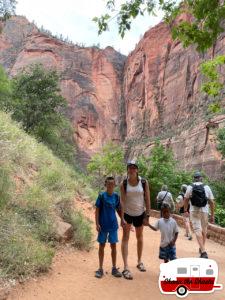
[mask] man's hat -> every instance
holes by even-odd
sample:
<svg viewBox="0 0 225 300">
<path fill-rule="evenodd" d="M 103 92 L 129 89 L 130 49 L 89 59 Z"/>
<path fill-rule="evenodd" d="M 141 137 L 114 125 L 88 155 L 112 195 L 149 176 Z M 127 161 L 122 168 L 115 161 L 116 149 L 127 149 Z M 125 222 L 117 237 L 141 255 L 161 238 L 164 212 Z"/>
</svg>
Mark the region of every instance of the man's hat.
<svg viewBox="0 0 225 300">
<path fill-rule="evenodd" d="M 134 167 L 138 168 L 138 166 L 135 160 L 131 160 L 127 162 L 127 167 L 132 166 L 136 166 Z"/>
<path fill-rule="evenodd" d="M 194 178 L 198 178 L 202 177 L 202 175 L 200 171 L 196 171 L 194 174 Z"/>
</svg>

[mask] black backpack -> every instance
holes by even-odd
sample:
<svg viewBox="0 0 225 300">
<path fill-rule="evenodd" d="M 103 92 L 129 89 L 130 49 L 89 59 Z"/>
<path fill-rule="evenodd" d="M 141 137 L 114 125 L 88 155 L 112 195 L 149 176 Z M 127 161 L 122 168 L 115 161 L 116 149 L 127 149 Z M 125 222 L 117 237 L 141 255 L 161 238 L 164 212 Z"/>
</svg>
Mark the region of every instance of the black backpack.
<svg viewBox="0 0 225 300">
<path fill-rule="evenodd" d="M 192 205 L 198 207 L 205 207 L 207 203 L 207 200 L 205 192 L 204 185 L 202 184 L 198 185 L 192 184 L 192 196 L 190 200 Z"/>
<path fill-rule="evenodd" d="M 146 185 L 146 179 L 142 178 L 141 177 L 141 181 L 144 193 L 144 197 L 145 197 L 145 193 L 146 189 L 145 191 Z M 123 180 L 123 185 L 125 193 L 126 193 L 127 189 L 127 182 L 128 182 L 127 178 Z"/>
</svg>

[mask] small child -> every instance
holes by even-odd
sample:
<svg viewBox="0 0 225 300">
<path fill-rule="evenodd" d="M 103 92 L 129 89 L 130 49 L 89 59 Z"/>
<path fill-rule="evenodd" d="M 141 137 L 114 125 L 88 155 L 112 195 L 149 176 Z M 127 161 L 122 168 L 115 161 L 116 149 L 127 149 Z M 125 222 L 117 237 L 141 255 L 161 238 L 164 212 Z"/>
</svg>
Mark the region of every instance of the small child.
<svg viewBox="0 0 225 300">
<path fill-rule="evenodd" d="M 159 220 L 157 220 L 154 226 L 153 226 L 149 224 L 149 226 L 152 230 L 156 231 L 159 229 L 161 233 L 161 238 L 159 254 L 159 258 L 164 260 L 165 264 L 166 263 L 170 260 L 172 260 L 176 259 L 176 248 L 175 244 L 177 239 L 179 230 L 176 222 L 170 215 L 170 207 L 167 203 L 163 203 L 161 208 L 162 216 Z"/>
<path fill-rule="evenodd" d="M 106 177 L 105 183 L 106 191 L 99 195 L 96 201 L 95 219 L 96 223 L 96 229 L 98 232 L 98 236 L 97 240 L 99 243 L 99 249 L 98 253 L 99 257 L 99 269 L 95 273 L 95 277 L 102 278 L 103 274 L 104 274 L 103 269 L 104 252 L 105 244 L 107 240 L 110 244 L 111 248 L 112 266 L 112 275 L 116 277 L 123 277 L 116 267 L 116 254 L 117 256 L 116 244 L 118 241 L 118 224 L 116 216 L 116 210 L 119 215 L 121 213 L 119 212 L 120 206 L 120 202 L 119 195 L 114 192 L 115 184 L 115 179 L 112 177 Z"/>
</svg>

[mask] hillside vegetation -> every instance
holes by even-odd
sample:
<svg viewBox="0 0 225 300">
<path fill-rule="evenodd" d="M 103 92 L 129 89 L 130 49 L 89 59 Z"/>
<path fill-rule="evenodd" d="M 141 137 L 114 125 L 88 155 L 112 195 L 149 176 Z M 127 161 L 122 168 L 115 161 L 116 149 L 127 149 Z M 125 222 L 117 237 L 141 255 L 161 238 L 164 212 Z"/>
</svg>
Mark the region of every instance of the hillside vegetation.
<svg viewBox="0 0 225 300">
<path fill-rule="evenodd" d="M 0 111 L 0 228 L 0 278 L 9 278 L 26 277 L 38 272 L 47 270 L 51 263 L 57 243 L 56 219 L 60 217 L 73 225 L 73 244 L 80 248 L 89 248 L 91 241 L 91 233 L 90 224 L 83 218 L 82 214 L 74 209 L 73 200 L 78 192 L 82 190 L 82 194 L 89 195 L 92 191 L 85 183 L 84 178 L 72 168 L 54 156 L 52 152 L 47 147 L 40 143 L 23 131 L 17 123 L 11 119 L 10 115 Z"/>
</svg>

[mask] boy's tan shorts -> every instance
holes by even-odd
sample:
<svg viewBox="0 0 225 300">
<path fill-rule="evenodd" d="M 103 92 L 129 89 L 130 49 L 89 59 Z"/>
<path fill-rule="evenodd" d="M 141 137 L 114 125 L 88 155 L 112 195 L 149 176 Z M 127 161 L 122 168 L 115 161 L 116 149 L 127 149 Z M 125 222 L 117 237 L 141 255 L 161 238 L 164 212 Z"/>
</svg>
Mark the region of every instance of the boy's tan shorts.
<svg viewBox="0 0 225 300">
<path fill-rule="evenodd" d="M 192 223 L 193 231 L 197 234 L 201 234 L 203 232 L 205 234 L 207 233 L 208 221 L 208 213 L 196 211 L 192 211 L 194 212 L 190 212 L 190 218 Z"/>
</svg>

